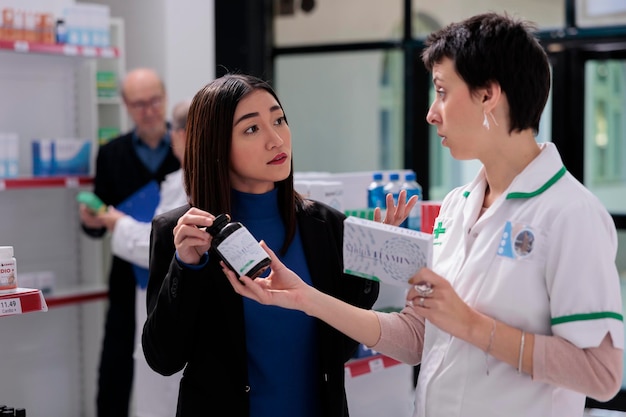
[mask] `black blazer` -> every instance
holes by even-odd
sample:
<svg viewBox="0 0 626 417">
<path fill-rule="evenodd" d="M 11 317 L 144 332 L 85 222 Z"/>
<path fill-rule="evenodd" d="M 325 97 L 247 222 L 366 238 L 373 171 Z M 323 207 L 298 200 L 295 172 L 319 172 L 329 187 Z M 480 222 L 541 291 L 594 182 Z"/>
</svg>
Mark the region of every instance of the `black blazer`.
<svg viewBox="0 0 626 417">
<path fill-rule="evenodd" d="M 179 393 L 177 417 L 217 415 L 218 410 L 228 410 L 228 415 L 234 417 L 249 417 L 247 360 L 242 297 L 234 291 L 218 264 L 218 256 L 209 256 L 209 264 L 200 270 L 183 269 L 174 257 L 173 230 L 178 218 L 188 210 L 189 206 L 184 206 L 154 218 L 152 225 L 150 273 L 147 294 L 148 318 L 144 326 L 142 341 L 146 359 L 154 370 L 164 375 L 171 375 L 185 367 Z M 378 298 L 379 286 L 376 282 L 344 274 L 342 255 L 344 214 L 319 202 L 307 201 L 304 206 L 297 208 L 297 220 L 308 266 L 310 270 L 314 286 L 324 292 L 363 308 L 370 308 Z M 344 417 L 348 415 L 344 383 L 344 364 L 355 352 L 357 343 L 319 320 L 319 362 L 318 381 L 321 395 L 319 402 L 324 417 Z"/>
</svg>

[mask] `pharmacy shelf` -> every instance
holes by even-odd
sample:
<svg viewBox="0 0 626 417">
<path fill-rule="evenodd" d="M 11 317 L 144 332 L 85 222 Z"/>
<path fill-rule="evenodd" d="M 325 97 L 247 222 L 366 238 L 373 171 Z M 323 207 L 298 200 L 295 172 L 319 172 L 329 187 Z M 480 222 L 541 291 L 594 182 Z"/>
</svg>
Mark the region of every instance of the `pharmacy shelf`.
<svg viewBox="0 0 626 417">
<path fill-rule="evenodd" d="M 57 293 L 45 296 L 46 302 L 49 308 L 61 307 L 71 305 L 79 304 L 87 302 L 106 300 L 108 295 L 108 290 L 104 287 L 96 287 L 92 288 L 84 288 Z"/>
<path fill-rule="evenodd" d="M 57 176 L 53 177 L 39 177 L 17 178 L 8 178 L 0 179 L 0 191 L 10 189 L 44 188 L 76 188 L 80 186 L 90 185 L 93 184 L 93 178 L 86 176 Z"/>
<path fill-rule="evenodd" d="M 115 58 L 119 57 L 120 53 L 118 49 L 114 47 L 99 47 L 83 46 L 64 44 L 52 44 L 38 43 L 18 40 L 16 41 L 0 40 L 0 50 L 4 50 L 21 53 L 40 53 L 52 55 L 57 55 L 75 57 L 104 58 Z"/>
<path fill-rule="evenodd" d="M 381 354 L 376 354 L 365 358 L 353 359 L 346 363 L 345 367 L 346 379 L 352 378 L 371 373 L 375 373 L 390 367 L 401 364 L 402 362 L 396 360 Z"/>
<path fill-rule="evenodd" d="M 17 288 L 14 292 L 8 293 L 0 294 L 0 317 L 35 312 L 44 312 L 48 310 L 45 298 L 43 296 L 41 291 L 37 289 L 23 288 Z"/>
</svg>

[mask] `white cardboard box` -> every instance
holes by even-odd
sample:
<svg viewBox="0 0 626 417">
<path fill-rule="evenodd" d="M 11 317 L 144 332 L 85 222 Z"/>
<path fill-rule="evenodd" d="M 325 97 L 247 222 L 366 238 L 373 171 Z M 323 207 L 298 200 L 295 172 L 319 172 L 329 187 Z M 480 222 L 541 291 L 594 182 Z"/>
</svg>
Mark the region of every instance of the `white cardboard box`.
<svg viewBox="0 0 626 417">
<path fill-rule="evenodd" d="M 349 216 L 344 222 L 344 241 L 343 246 L 344 272 L 353 275 L 397 286 L 408 287 L 408 281 L 420 268 L 432 266 L 432 252 L 433 246 L 432 235 L 425 233 L 408 229 L 384 224 L 370 220 Z"/>
<path fill-rule="evenodd" d="M 338 181 L 324 180 L 294 180 L 294 186 L 297 192 L 303 195 L 303 197 L 322 202 L 327 204 L 340 211 L 344 211 L 343 196 L 344 187 L 342 182 Z"/>
</svg>

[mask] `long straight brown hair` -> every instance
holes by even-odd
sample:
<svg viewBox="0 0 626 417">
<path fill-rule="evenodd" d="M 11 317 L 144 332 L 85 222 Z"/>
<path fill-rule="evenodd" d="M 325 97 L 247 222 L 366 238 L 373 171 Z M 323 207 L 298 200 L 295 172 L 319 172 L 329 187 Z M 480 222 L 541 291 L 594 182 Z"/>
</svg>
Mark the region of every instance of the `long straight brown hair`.
<svg viewBox="0 0 626 417">
<path fill-rule="evenodd" d="M 231 199 L 230 158 L 234 115 L 238 104 L 242 99 L 255 90 L 264 90 L 273 96 L 282 108 L 280 101 L 270 84 L 256 77 L 244 74 L 227 74 L 211 82 L 198 91 L 191 102 L 186 125 L 187 138 L 183 166 L 185 188 L 191 205 L 216 215 L 223 213 L 231 214 Z M 288 178 L 274 183 L 278 190 L 278 203 L 280 214 L 286 229 L 285 240 L 280 250 L 284 255 L 295 234 L 296 222 L 296 206 L 302 204 L 303 198 L 294 190 L 293 179 L 293 158 Z"/>
</svg>

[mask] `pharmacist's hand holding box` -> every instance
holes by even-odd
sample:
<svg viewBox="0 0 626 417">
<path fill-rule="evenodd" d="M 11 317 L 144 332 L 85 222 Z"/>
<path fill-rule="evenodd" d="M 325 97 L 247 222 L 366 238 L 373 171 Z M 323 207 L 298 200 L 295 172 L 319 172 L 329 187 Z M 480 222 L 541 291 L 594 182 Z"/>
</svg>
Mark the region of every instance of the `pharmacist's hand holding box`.
<svg viewBox="0 0 626 417">
<path fill-rule="evenodd" d="M 431 268 L 433 243 L 431 234 L 385 224 L 365 219 L 349 216 L 344 222 L 344 241 L 343 246 L 344 272 L 353 275 L 389 284 L 406 288 L 410 286 L 408 280 L 423 267 Z"/>
</svg>

